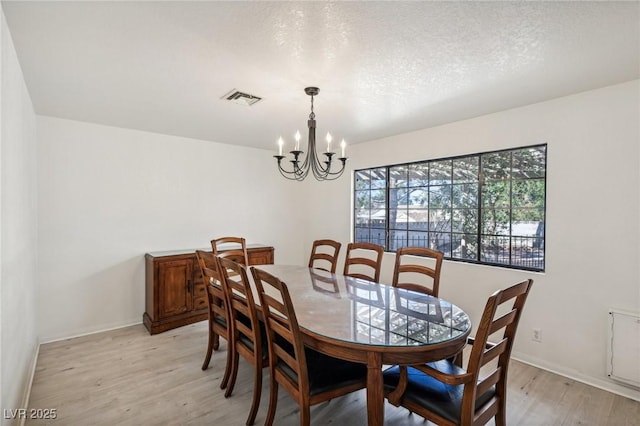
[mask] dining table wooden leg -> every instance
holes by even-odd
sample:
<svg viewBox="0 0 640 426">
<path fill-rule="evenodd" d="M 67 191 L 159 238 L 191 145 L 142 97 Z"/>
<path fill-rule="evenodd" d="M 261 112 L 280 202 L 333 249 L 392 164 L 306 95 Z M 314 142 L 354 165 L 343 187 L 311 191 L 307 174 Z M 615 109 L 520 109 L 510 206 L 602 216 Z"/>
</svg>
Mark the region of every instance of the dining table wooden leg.
<svg viewBox="0 0 640 426">
<path fill-rule="evenodd" d="M 384 393 L 383 386 L 382 363 L 382 355 L 378 352 L 369 352 L 367 356 L 367 402 L 368 426 L 382 426 L 384 422 Z"/>
</svg>

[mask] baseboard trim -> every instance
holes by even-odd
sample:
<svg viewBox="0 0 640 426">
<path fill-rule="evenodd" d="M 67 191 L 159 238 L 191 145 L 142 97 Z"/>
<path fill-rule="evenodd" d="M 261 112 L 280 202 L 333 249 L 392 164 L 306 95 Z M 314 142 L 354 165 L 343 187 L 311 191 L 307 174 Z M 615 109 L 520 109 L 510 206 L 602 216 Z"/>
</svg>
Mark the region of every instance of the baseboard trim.
<svg viewBox="0 0 640 426">
<path fill-rule="evenodd" d="M 45 337 L 41 342 L 41 344 L 50 343 L 86 336 L 109 331 L 115 330 L 141 324 L 143 323 L 139 320 L 132 320 L 132 322 L 127 323 L 123 324 L 115 325 L 104 328 L 89 330 L 75 334 L 68 335 L 56 337 Z"/>
<path fill-rule="evenodd" d="M 26 410 L 28 410 L 31 391 L 32 388 L 36 370 L 37 362 L 39 355 L 40 344 L 38 344 L 35 349 L 34 354 L 32 358 L 30 372 L 27 381 L 23 396 L 22 404 L 21 406 Z M 19 422 L 19 426 L 25 426 L 26 417 L 21 417 Z"/>
<path fill-rule="evenodd" d="M 585 384 L 591 386 L 640 402 L 640 390 L 622 385 L 617 382 L 603 380 L 582 374 L 578 372 L 565 369 L 560 366 L 551 364 L 537 358 L 529 356 L 525 354 L 513 351 L 511 358 L 518 361 L 532 366 Z"/>
</svg>

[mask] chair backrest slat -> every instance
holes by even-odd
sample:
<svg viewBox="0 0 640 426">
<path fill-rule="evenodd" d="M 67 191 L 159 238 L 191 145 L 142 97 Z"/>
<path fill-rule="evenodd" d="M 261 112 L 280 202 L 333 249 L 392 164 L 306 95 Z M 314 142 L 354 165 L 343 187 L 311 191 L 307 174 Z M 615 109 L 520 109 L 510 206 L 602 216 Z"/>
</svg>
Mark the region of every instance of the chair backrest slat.
<svg viewBox="0 0 640 426">
<path fill-rule="evenodd" d="M 478 382 L 476 390 L 476 396 L 482 395 L 498 382 L 502 373 L 501 369 L 502 368 L 498 367 L 489 375 Z"/>
<path fill-rule="evenodd" d="M 283 313 L 285 308 L 283 304 L 278 300 L 269 295 L 264 294 L 264 296 L 267 303 L 269 307 L 279 313 Z"/>
<path fill-rule="evenodd" d="M 500 400 L 498 397 L 494 396 L 475 413 L 474 419 L 473 423 L 460 423 L 462 424 L 466 424 L 483 425 L 487 423 L 498 413 Z"/>
<path fill-rule="evenodd" d="M 343 275 L 368 280 L 368 281 L 379 282 L 380 276 L 381 266 L 384 248 L 376 244 L 363 242 L 349 243 L 347 247 L 347 251 L 346 255 Z M 358 270 L 354 272 L 353 267 L 363 267 L 373 270 L 369 273 Z M 368 253 L 370 257 L 364 257 L 363 253 Z"/>
<path fill-rule="evenodd" d="M 400 266 L 400 272 L 407 273 L 417 273 L 429 276 L 429 277 L 434 278 L 436 274 L 435 270 L 422 265 L 406 264 Z"/>
<path fill-rule="evenodd" d="M 275 333 L 284 337 L 286 341 L 291 341 L 289 340 L 293 339 L 292 331 L 287 327 L 277 321 L 274 321 L 270 324 L 273 329 Z"/>
<path fill-rule="evenodd" d="M 399 288 L 405 288 L 413 291 L 417 291 L 432 295 L 437 297 L 439 292 L 439 286 L 442 262 L 444 257 L 443 253 L 438 251 L 422 247 L 404 247 L 397 250 L 396 255 L 392 285 Z M 431 287 L 428 286 L 426 282 L 406 282 L 404 277 L 411 277 L 411 274 L 420 274 L 428 277 L 431 282 Z M 411 257 L 420 257 L 433 259 L 434 264 L 433 268 L 428 266 L 414 263 L 404 263 L 411 259 Z"/>
<path fill-rule="evenodd" d="M 276 350 L 276 354 L 277 354 L 279 359 L 286 364 L 297 374 L 301 373 L 299 369 L 299 364 L 293 356 L 286 350 L 279 345 Z"/>
<path fill-rule="evenodd" d="M 516 305 L 520 308 L 525 302 L 528 289 L 533 280 L 529 279 L 502 290 L 498 296 L 499 302 L 497 303 L 502 304 L 516 297 L 520 298 L 514 302 L 514 308 Z M 526 297 L 521 297 L 518 296 L 524 296 Z"/>
<path fill-rule="evenodd" d="M 508 343 L 508 339 L 503 339 L 498 343 L 490 348 L 485 350 L 482 355 L 480 366 L 483 366 L 505 352 L 507 348 Z"/>
<path fill-rule="evenodd" d="M 493 321 L 489 330 L 489 336 L 490 336 L 499 330 L 505 327 L 513 322 L 516 318 L 517 314 L 517 310 L 514 309 L 509 312 L 505 314 Z"/>
</svg>

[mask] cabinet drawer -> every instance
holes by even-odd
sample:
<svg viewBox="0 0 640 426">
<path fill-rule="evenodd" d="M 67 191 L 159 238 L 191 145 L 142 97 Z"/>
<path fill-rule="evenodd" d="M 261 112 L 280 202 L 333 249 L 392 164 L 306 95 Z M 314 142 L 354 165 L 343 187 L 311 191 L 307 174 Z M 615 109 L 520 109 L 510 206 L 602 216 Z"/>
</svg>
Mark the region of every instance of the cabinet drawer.
<svg viewBox="0 0 640 426">
<path fill-rule="evenodd" d="M 197 297 L 194 301 L 194 310 L 208 309 L 207 308 L 208 304 L 207 297 L 205 296 L 203 297 Z"/>
<path fill-rule="evenodd" d="M 200 284 L 204 282 L 202 274 L 199 266 L 196 262 L 194 265 L 194 269 L 193 278 L 194 285 L 196 285 Z"/>
<path fill-rule="evenodd" d="M 206 297 L 206 288 L 203 282 L 194 284 L 193 294 L 195 298 L 204 297 Z"/>
</svg>

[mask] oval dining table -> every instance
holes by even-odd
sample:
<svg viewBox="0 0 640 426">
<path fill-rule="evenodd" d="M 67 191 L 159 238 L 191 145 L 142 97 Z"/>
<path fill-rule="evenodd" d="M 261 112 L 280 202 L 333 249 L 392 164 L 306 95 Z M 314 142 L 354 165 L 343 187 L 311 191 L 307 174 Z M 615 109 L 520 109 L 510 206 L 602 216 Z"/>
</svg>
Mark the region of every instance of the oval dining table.
<svg viewBox="0 0 640 426">
<path fill-rule="evenodd" d="M 383 365 L 410 365 L 444 359 L 454 355 L 463 349 L 471 329 L 471 322 L 468 315 L 460 308 L 445 300 L 424 294 L 303 266 L 275 265 L 257 267 L 277 277 L 286 284 L 289 290 L 305 345 L 318 351 L 337 358 L 367 364 L 367 383 L 366 387 L 368 424 L 372 426 L 384 424 L 384 395 L 382 371 Z"/>
</svg>

